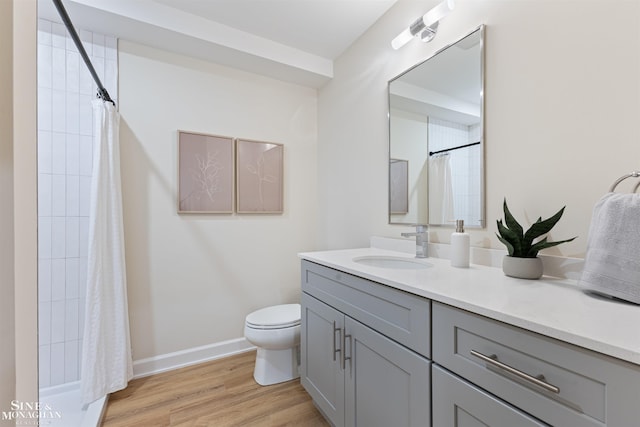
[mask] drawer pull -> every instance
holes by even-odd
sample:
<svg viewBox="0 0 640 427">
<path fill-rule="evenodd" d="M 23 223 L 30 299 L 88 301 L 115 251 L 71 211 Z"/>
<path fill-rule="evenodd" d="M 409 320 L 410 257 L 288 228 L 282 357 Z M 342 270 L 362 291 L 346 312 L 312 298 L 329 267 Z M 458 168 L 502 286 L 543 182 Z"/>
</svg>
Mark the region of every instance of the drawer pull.
<svg viewBox="0 0 640 427">
<path fill-rule="evenodd" d="M 343 334 L 342 347 L 343 350 L 342 355 L 343 355 L 342 362 L 342 369 L 345 370 L 346 368 L 346 360 L 349 360 L 350 372 L 351 374 L 352 368 L 352 355 L 351 355 L 353 351 L 352 344 L 352 336 L 351 334 L 347 334 L 345 329 Z M 346 340 L 348 337 L 349 341 L 350 354 L 347 358 L 346 353 Z"/>
<path fill-rule="evenodd" d="M 470 350 L 470 354 L 495 367 L 508 372 L 520 378 L 546 390 L 557 394 L 561 391 L 559 388 L 545 381 L 543 374 L 535 377 L 512 367 L 499 361 L 496 355 L 487 356 L 472 349 Z"/>
<path fill-rule="evenodd" d="M 340 353 L 341 349 L 336 348 L 336 332 L 340 333 L 341 332 L 341 328 L 336 328 L 336 321 L 333 321 L 333 360 L 335 363 L 336 359 L 336 353 Z"/>
</svg>

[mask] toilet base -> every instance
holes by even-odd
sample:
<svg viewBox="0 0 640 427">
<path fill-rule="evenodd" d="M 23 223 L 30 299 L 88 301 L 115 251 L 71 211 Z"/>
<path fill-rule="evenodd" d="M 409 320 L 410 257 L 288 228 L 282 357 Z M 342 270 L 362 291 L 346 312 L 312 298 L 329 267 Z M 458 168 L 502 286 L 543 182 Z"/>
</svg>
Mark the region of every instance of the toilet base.
<svg viewBox="0 0 640 427">
<path fill-rule="evenodd" d="M 254 372 L 254 378 L 258 384 L 263 386 L 275 384 L 295 379 L 299 377 L 298 362 L 298 346 L 292 348 L 281 350 L 267 350 L 259 347 L 257 351 Z"/>
</svg>

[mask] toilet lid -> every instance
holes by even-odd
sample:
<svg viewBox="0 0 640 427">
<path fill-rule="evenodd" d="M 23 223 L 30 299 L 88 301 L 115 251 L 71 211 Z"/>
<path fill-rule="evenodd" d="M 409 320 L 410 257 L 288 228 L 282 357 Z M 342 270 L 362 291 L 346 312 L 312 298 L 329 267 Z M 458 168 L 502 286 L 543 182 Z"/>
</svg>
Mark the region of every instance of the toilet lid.
<svg viewBox="0 0 640 427">
<path fill-rule="evenodd" d="M 246 318 L 246 324 L 251 327 L 266 329 L 284 328 L 299 325 L 301 318 L 301 309 L 300 304 L 283 304 L 285 305 L 280 305 L 268 307 L 250 313 Z"/>
</svg>

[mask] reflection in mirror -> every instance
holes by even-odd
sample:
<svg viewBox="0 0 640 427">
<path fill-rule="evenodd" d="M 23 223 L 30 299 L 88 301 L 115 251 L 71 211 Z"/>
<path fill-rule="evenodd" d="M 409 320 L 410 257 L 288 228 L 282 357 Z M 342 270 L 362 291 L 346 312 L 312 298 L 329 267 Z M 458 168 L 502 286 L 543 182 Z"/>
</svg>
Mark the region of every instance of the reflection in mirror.
<svg viewBox="0 0 640 427">
<path fill-rule="evenodd" d="M 463 219 L 466 227 L 484 227 L 483 114 L 483 40 L 484 26 L 480 26 L 477 30 L 453 44 L 439 51 L 435 55 L 389 82 L 389 223 L 394 224 L 421 224 L 453 226 L 456 219 Z"/>
</svg>

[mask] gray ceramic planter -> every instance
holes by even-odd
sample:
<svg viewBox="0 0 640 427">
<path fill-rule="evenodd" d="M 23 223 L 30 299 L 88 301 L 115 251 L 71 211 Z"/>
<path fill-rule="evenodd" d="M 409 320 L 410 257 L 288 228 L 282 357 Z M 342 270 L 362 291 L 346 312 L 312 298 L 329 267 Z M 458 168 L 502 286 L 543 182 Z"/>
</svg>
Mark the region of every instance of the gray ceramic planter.
<svg viewBox="0 0 640 427">
<path fill-rule="evenodd" d="M 522 258 L 507 256 L 504 256 L 502 266 L 504 274 L 511 277 L 527 279 L 539 279 L 543 273 L 543 266 L 541 258 Z"/>
</svg>

